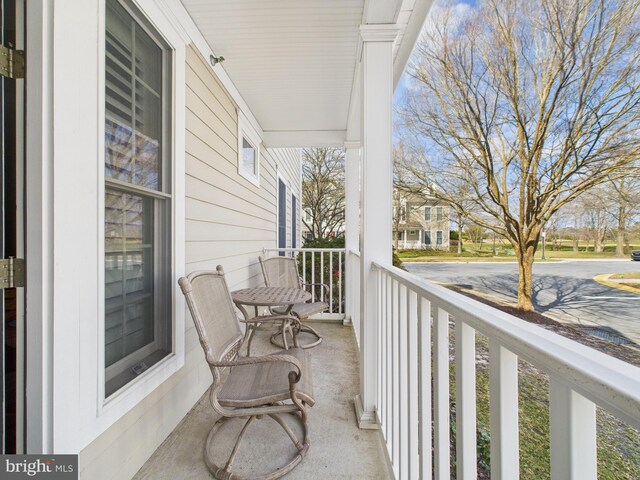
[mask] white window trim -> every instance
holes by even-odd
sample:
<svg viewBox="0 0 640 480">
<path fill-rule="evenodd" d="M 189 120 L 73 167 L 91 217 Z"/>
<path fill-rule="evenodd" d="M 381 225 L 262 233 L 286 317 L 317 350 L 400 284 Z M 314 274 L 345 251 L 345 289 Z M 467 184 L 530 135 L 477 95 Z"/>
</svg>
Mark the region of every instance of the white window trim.
<svg viewBox="0 0 640 480">
<path fill-rule="evenodd" d="M 172 264 L 172 352 L 135 379 L 105 399 L 105 360 L 104 263 L 104 241 L 100 242 L 98 250 L 100 264 L 99 273 L 99 296 L 97 397 L 96 416 L 92 431 L 93 436 L 99 435 L 151 393 L 181 368 L 185 361 L 185 301 L 178 288 L 177 279 L 185 274 L 185 132 L 186 40 L 167 19 L 163 7 L 154 1 L 141 2 L 133 0 L 133 2 L 154 26 L 157 32 L 168 44 L 172 54 L 171 83 L 171 117 L 173 121 L 171 127 L 171 181 L 172 203 L 171 214 L 172 236 L 171 240 Z M 102 126 L 99 137 L 99 163 L 104 166 L 104 89 L 105 79 L 104 62 L 102 62 L 98 76 L 100 96 L 99 119 Z M 104 200 L 105 180 L 103 166 L 100 170 L 98 182 L 100 196 L 98 219 L 100 231 L 100 238 L 104 238 Z M 105 57 L 104 16 L 101 16 L 99 58 Z M 101 5 L 103 13 L 105 0 L 101 0 Z"/>
<path fill-rule="evenodd" d="M 444 245 L 444 234 L 443 230 L 437 230 L 436 233 L 436 245 L 440 245 L 440 246 Z M 440 233 L 440 238 L 441 240 L 439 244 L 438 242 L 438 233 Z"/>
<path fill-rule="evenodd" d="M 242 112 L 238 112 L 238 174 L 259 188 L 260 184 L 261 142 L 259 135 L 253 128 L 248 120 Z M 249 172 L 242 167 L 242 160 L 243 138 L 247 140 L 254 148 L 256 154 L 255 159 L 256 163 L 255 168 L 255 175 Z"/>
</svg>

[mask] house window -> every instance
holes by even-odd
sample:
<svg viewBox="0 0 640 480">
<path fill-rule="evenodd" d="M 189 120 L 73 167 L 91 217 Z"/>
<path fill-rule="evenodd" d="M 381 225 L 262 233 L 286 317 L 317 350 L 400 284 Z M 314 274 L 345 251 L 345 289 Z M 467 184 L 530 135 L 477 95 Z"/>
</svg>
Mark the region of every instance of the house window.
<svg viewBox="0 0 640 480">
<path fill-rule="evenodd" d="M 286 248 L 286 205 L 287 198 L 286 191 L 286 185 L 284 181 L 280 178 L 278 178 L 278 248 Z M 282 251 L 280 255 L 285 255 Z"/>
<path fill-rule="evenodd" d="M 402 223 L 406 223 L 406 208 L 405 206 L 401 206 L 398 210 L 399 222 Z"/>
<path fill-rule="evenodd" d="M 171 53 L 151 26 L 142 20 L 133 9 L 115 0 L 106 0 L 105 114 L 105 272 L 105 397 L 110 395 L 172 352 L 172 288 L 171 207 L 172 203 L 170 146 L 171 116 L 170 79 Z"/>
<path fill-rule="evenodd" d="M 443 220 L 443 207 L 436 207 L 436 220 L 439 221 Z"/>
<path fill-rule="evenodd" d="M 437 231 L 436 234 L 436 245 L 441 246 L 443 243 L 443 232 L 441 231 Z"/>
<path fill-rule="evenodd" d="M 255 185 L 259 187 L 260 171 L 260 139 L 242 114 L 239 114 L 238 123 L 238 173 Z"/>
<path fill-rule="evenodd" d="M 432 243 L 431 236 L 431 232 L 425 230 L 424 233 L 424 244 L 427 245 L 431 245 Z"/>
<path fill-rule="evenodd" d="M 425 210 L 424 215 L 425 221 L 431 221 L 431 207 L 425 207 Z"/>
<path fill-rule="evenodd" d="M 291 248 L 297 248 L 297 200 L 296 196 L 292 194 L 291 199 Z"/>
</svg>

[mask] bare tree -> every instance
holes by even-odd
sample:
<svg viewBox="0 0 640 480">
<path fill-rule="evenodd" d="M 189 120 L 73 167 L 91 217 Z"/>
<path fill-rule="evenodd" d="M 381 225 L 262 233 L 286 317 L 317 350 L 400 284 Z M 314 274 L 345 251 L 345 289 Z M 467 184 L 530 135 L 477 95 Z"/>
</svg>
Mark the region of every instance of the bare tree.
<svg viewBox="0 0 640 480">
<path fill-rule="evenodd" d="M 640 65 L 639 2 L 630 0 L 478 0 L 472 15 L 454 22 L 452 15 L 446 13 L 435 19 L 420 42 L 411 72 L 415 82 L 401 111 L 404 127 L 413 134 L 415 145 L 414 175 L 438 182 L 440 196 L 452 205 L 459 203 L 455 193 L 463 189 L 470 192 L 473 206 L 469 211 L 469 220 L 493 231 L 513 246 L 519 266 L 518 309 L 532 311 L 532 267 L 541 231 L 555 212 L 583 192 L 619 174 L 620 169 L 637 157 L 640 150 L 638 130 L 640 92 L 639 69 Z"/>
<path fill-rule="evenodd" d="M 344 150 L 335 148 L 312 148 L 302 150 L 302 208 L 309 215 L 303 215 L 302 220 L 305 227 L 311 234 L 313 239 L 325 238 L 333 233 L 341 231 L 344 225 L 344 203 L 345 199 L 344 184 Z"/>
<path fill-rule="evenodd" d="M 611 217 L 610 213 L 614 202 L 609 192 L 610 189 L 604 184 L 593 188 L 582 195 L 575 200 L 575 212 L 579 212 L 583 226 L 583 236 L 588 242 L 593 240 L 594 252 L 602 252 L 604 249 L 604 241 L 611 224 Z"/>
<path fill-rule="evenodd" d="M 486 232 L 486 228 L 482 225 L 474 223 L 468 226 L 465 231 L 471 243 L 475 245 L 479 250 L 482 250 L 483 239 Z"/>
<path fill-rule="evenodd" d="M 631 221 L 638 216 L 638 209 L 640 206 L 640 175 L 634 172 L 630 172 L 630 174 L 613 180 L 609 183 L 611 189 L 614 206 L 611 213 L 616 223 L 617 230 L 616 239 L 616 256 L 621 257 L 625 256 L 625 246 L 628 246 L 627 229 Z"/>
</svg>

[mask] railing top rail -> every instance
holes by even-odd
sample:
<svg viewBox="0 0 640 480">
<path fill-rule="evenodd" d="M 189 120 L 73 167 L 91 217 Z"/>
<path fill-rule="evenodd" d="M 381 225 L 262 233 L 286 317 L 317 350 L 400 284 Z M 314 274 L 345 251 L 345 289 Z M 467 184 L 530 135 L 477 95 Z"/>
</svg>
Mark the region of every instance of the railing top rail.
<svg viewBox="0 0 640 480">
<path fill-rule="evenodd" d="M 360 257 L 360 251 L 351 249 L 349 249 L 348 252 L 349 253 L 357 256 Z"/>
<path fill-rule="evenodd" d="M 455 317 L 463 320 L 480 333 L 497 340 L 503 346 L 565 384 L 582 395 L 609 411 L 636 428 L 640 428 L 640 368 L 634 366 L 598 351 L 455 292 L 438 285 L 426 282 L 409 273 L 395 267 L 374 262 L 372 268 L 380 270 Z"/>
<path fill-rule="evenodd" d="M 314 252 L 345 252 L 345 248 L 309 248 L 298 247 L 294 248 L 264 248 L 263 251 L 266 252 L 297 252 L 301 251 Z"/>
</svg>

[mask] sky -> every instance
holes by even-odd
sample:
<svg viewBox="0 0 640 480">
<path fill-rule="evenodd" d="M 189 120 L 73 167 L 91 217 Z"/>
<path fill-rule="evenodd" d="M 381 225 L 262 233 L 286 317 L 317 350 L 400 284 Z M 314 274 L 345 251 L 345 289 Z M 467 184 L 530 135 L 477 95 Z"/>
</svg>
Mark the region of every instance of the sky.
<svg viewBox="0 0 640 480">
<path fill-rule="evenodd" d="M 423 29 L 427 28 L 433 16 L 436 16 L 442 12 L 447 5 L 451 5 L 456 13 L 456 17 L 463 18 L 467 15 L 471 15 L 478 0 L 435 0 L 433 5 L 425 21 Z M 412 88 L 412 79 L 407 73 L 405 68 L 405 71 L 400 79 L 394 93 L 394 107 L 403 104 L 407 95 L 407 91 Z M 394 131 L 394 140 L 397 140 L 399 132 L 397 128 Z M 409 68 L 411 59 L 406 67 Z"/>
<path fill-rule="evenodd" d="M 431 20 L 432 16 L 437 15 L 442 11 L 445 5 L 452 4 L 457 16 L 463 17 L 472 13 L 477 1 L 478 0 L 435 0 L 433 5 L 426 19 L 423 29 L 426 28 Z M 398 84 L 394 94 L 394 103 L 397 104 L 401 103 L 406 96 L 407 89 L 411 89 L 411 79 L 405 70 Z"/>
</svg>

